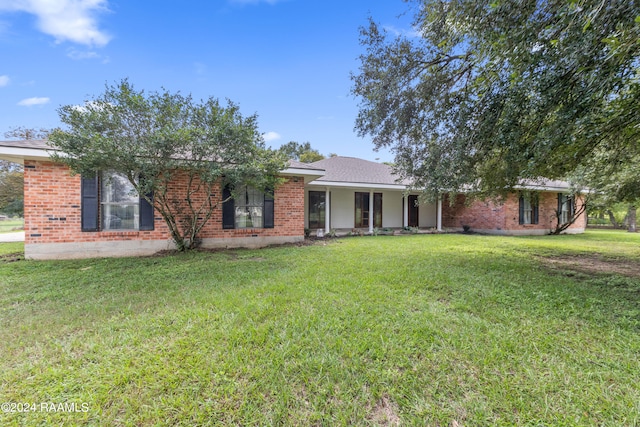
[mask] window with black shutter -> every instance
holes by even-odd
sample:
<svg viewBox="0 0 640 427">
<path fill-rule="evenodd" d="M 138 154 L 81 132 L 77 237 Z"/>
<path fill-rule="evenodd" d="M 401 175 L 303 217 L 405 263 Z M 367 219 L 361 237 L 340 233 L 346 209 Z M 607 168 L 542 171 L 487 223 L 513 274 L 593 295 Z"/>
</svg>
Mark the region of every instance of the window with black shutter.
<svg viewBox="0 0 640 427">
<path fill-rule="evenodd" d="M 223 218 L 222 223 L 223 229 L 269 228 L 274 228 L 275 224 L 274 211 L 274 199 L 272 191 L 261 192 L 249 186 L 244 186 L 240 191 L 236 192 L 236 199 L 232 198 L 231 187 L 225 186 L 222 192 L 222 197 L 223 203 L 222 208 Z"/>
<path fill-rule="evenodd" d="M 139 196 L 132 185 L 125 176 L 117 173 L 102 172 L 93 176 L 82 176 L 81 193 L 81 223 L 82 231 L 140 230 L 154 230 L 154 206 L 144 198 Z M 146 196 L 152 201 L 154 195 L 151 193 Z"/>
<path fill-rule="evenodd" d="M 526 224 L 538 224 L 538 199 L 537 194 L 532 194 L 528 196 L 520 195 L 519 200 L 519 224 L 523 225 Z"/>
<path fill-rule="evenodd" d="M 81 181 L 81 230 L 84 232 L 91 232 L 99 230 L 99 201 L 98 197 L 99 193 L 99 183 L 98 174 L 95 174 L 87 176 L 82 176 Z"/>
<path fill-rule="evenodd" d="M 559 224 L 566 224 L 573 218 L 575 209 L 574 199 L 571 195 L 560 193 L 558 193 L 558 202 Z"/>
<path fill-rule="evenodd" d="M 274 211 L 274 195 L 272 190 L 267 190 L 264 194 L 264 228 L 274 228 L 275 224 Z"/>
</svg>

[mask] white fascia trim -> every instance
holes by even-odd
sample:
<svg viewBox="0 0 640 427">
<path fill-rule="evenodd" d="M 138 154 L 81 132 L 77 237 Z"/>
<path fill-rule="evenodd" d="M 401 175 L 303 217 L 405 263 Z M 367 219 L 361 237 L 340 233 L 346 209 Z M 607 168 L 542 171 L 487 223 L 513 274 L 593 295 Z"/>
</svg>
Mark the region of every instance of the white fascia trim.
<svg viewBox="0 0 640 427">
<path fill-rule="evenodd" d="M 344 182 L 320 181 L 314 181 L 308 184 L 309 186 L 326 187 L 358 188 L 359 189 L 386 189 L 393 190 L 404 191 L 408 188 L 404 185 L 398 184 L 386 184 L 366 183 Z"/>
<path fill-rule="evenodd" d="M 42 160 L 50 158 L 50 154 L 48 150 L 30 148 L 10 147 L 0 146 L 0 159 L 7 160 L 15 162 L 22 163 L 26 160 Z"/>
<path fill-rule="evenodd" d="M 325 175 L 325 171 L 317 169 L 306 169 L 290 168 L 287 168 L 279 172 L 284 175 L 307 176 L 312 176 L 321 177 Z"/>
<path fill-rule="evenodd" d="M 554 187 L 542 185 L 520 185 L 514 186 L 514 190 L 528 190 L 548 192 L 566 192 L 571 189 L 568 187 Z"/>
</svg>

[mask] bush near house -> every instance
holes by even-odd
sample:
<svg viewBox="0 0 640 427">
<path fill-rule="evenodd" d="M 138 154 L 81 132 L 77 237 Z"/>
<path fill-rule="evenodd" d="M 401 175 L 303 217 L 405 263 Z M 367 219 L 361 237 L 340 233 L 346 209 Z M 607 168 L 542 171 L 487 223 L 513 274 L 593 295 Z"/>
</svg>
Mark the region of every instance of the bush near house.
<svg viewBox="0 0 640 427">
<path fill-rule="evenodd" d="M 580 235 L 507 238 L 476 235 L 413 235 L 394 238 L 340 239 L 309 246 L 285 246 L 266 249 L 184 253 L 142 258 L 0 262 L 0 401 L 86 404 L 86 411 L 58 412 L 0 413 L 0 425 L 464 425 L 637 425 L 640 421 L 639 369 L 640 328 L 640 235 L 622 232 L 595 231 Z"/>
</svg>

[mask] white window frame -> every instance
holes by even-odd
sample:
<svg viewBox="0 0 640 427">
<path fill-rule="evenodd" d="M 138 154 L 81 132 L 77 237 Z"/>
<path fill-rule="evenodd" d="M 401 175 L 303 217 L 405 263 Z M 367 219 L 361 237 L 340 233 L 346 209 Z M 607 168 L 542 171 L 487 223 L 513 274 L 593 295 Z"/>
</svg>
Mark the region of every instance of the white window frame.
<svg viewBox="0 0 640 427">
<path fill-rule="evenodd" d="M 100 229 L 104 231 L 135 231 L 139 230 L 139 219 L 140 205 L 139 196 L 137 192 L 126 176 L 112 171 L 103 171 L 100 176 Z M 127 193 L 126 196 L 118 197 L 115 199 L 123 199 L 127 198 L 130 200 L 110 200 L 113 193 L 113 187 L 114 178 L 124 185 Z"/>
<path fill-rule="evenodd" d="M 570 221 L 570 217 L 572 198 L 570 195 L 563 194 L 561 200 L 560 225 L 561 224 L 565 224 L 569 222 Z"/>
<path fill-rule="evenodd" d="M 264 192 L 257 190 L 250 186 L 246 186 L 243 191 L 239 193 L 236 199 L 234 199 L 234 206 L 235 210 L 234 215 L 234 229 L 241 229 L 264 228 Z"/>
</svg>

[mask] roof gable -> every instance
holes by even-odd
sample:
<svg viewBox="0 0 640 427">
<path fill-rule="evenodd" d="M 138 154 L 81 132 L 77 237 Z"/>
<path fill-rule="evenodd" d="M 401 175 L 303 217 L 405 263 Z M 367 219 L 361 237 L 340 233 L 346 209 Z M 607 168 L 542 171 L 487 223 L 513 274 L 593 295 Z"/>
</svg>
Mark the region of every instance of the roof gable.
<svg viewBox="0 0 640 427">
<path fill-rule="evenodd" d="M 404 185 L 393 172 L 391 166 L 362 159 L 350 157 L 334 156 L 309 164 L 314 167 L 325 170 L 325 175 L 315 181 L 350 183 L 393 185 Z"/>
</svg>

